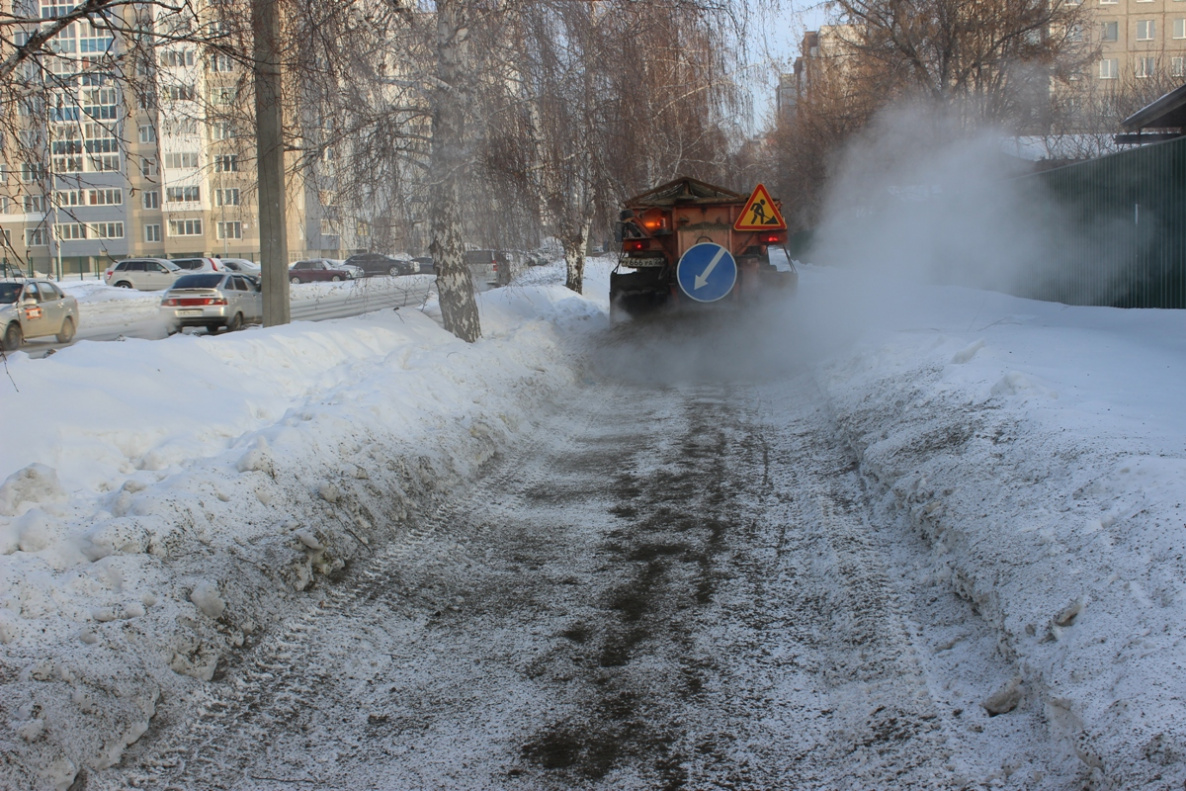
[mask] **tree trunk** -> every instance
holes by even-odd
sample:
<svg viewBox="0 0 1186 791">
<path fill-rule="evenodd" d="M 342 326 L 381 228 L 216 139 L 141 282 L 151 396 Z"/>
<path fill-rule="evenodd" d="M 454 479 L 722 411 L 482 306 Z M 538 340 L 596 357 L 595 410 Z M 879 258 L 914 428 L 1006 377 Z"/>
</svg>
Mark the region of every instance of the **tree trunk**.
<svg viewBox="0 0 1186 791">
<path fill-rule="evenodd" d="M 561 241 L 564 251 L 566 266 L 566 287 L 579 294 L 583 293 L 583 277 L 586 247 L 591 226 L 591 219 L 584 219 L 573 233 L 565 233 Z"/>
<path fill-rule="evenodd" d="M 440 0 L 437 4 L 437 53 L 439 82 L 433 94 L 432 144 L 431 163 L 433 193 L 431 223 L 432 240 L 430 247 L 437 273 L 437 284 L 445 329 L 467 342 L 475 341 L 482 335 L 471 274 L 465 263 L 460 213 L 459 176 L 466 164 L 464 148 L 465 105 L 462 99 L 462 82 L 465 78 L 465 50 L 468 31 L 461 3 L 456 0 Z"/>
</svg>

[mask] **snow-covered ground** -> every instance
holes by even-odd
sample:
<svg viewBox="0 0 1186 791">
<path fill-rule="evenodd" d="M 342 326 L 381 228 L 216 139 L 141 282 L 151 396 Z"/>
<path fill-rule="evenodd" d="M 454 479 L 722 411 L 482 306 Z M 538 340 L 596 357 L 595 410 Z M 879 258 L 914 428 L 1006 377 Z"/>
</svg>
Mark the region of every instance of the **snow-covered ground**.
<svg viewBox="0 0 1186 791">
<path fill-rule="evenodd" d="M 436 304 L 332 321 L 159 341 L 81 342 L 41 360 L 10 354 L 0 386 L 0 738 L 0 787 L 66 789 L 84 767 L 110 766 L 180 691 L 213 678 L 220 658 L 307 598 L 322 574 L 332 579 L 350 560 L 389 538 L 391 502 L 417 503 L 474 477 L 495 452 L 529 427 L 537 410 L 586 375 L 585 353 L 607 328 L 607 263 L 591 260 L 585 298 L 563 290 L 560 265 L 529 270 L 514 286 L 480 295 L 484 339 L 470 346 L 442 331 Z M 925 539 L 931 553 L 900 573 L 950 580 L 997 630 L 1000 650 L 1021 670 L 1012 697 L 1044 709 L 1052 738 L 1074 753 L 1101 788 L 1180 788 L 1186 778 L 1184 696 L 1186 423 L 1178 404 L 1186 358 L 1186 313 L 1065 307 L 968 290 L 891 283 L 835 269 L 802 267 L 798 295 L 774 342 L 812 367 L 839 429 L 858 454 L 879 518 L 907 520 Z M 78 290 L 84 316 L 134 316 L 137 295 L 92 284 Z M 959 636 L 943 649 L 959 661 Z"/>
</svg>

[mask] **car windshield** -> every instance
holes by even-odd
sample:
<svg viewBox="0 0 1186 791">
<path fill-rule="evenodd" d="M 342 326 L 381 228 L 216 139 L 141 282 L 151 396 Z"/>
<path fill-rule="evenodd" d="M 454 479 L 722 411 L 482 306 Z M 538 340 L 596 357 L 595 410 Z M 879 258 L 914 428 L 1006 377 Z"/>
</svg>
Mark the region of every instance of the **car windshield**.
<svg viewBox="0 0 1186 791">
<path fill-rule="evenodd" d="M 172 289 L 186 289 L 215 288 L 220 284 L 225 275 L 217 274 L 194 274 L 181 276 L 173 284 Z"/>
</svg>

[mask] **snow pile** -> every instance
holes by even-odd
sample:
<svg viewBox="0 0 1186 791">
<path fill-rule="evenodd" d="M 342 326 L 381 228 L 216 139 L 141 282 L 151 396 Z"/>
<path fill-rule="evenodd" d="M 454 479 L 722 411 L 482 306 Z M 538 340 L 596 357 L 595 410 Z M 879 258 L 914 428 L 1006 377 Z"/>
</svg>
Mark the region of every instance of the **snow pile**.
<svg viewBox="0 0 1186 791">
<path fill-rule="evenodd" d="M 465 345 L 440 329 L 437 309 L 385 311 L 353 319 L 246 331 L 218 337 L 179 335 L 165 341 L 81 342 L 40 361 L 12 353 L 6 365 L 0 437 L 0 676 L 3 680 L 0 788 L 65 788 L 83 766 L 108 767 L 144 732 L 162 699 L 176 699 L 215 675 L 221 661 L 284 610 L 291 598 L 404 530 L 407 510 L 473 478 L 491 455 L 514 438 L 548 398 L 568 387 L 574 376 L 572 339 L 606 324 L 605 309 L 554 284 L 493 291 L 480 297 L 485 338 Z M 155 310 L 160 297 L 82 283 L 74 288 L 89 315 L 139 320 Z"/>
<path fill-rule="evenodd" d="M 1020 694 L 1013 703 L 1041 707 L 1053 736 L 1093 775 L 1115 788 L 1181 787 L 1186 777 L 1186 720 L 1180 715 L 1186 684 L 1181 668 L 1186 658 L 1186 453 L 1186 417 L 1175 404 L 1183 387 L 1186 313 L 1167 311 L 1125 311 L 1038 303 L 982 292 L 852 281 L 808 269 L 804 291 L 835 293 L 834 315 L 855 315 L 837 306 L 855 299 L 864 318 L 862 340 L 823 364 L 820 379 L 843 435 L 860 456 L 863 472 L 884 495 L 879 509 L 885 518 L 905 518 L 924 536 L 932 551 L 928 573 L 951 582 L 998 631 L 1000 652 L 1017 667 Z"/>
</svg>

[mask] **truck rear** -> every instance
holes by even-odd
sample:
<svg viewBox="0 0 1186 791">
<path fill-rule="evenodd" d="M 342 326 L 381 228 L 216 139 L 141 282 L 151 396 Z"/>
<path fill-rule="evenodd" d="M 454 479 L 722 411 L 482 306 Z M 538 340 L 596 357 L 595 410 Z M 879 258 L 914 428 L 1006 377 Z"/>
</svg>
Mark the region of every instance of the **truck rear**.
<svg viewBox="0 0 1186 791">
<path fill-rule="evenodd" d="M 761 184 L 750 197 L 685 176 L 627 200 L 620 221 L 621 246 L 618 265 L 610 277 L 611 317 L 638 316 L 676 305 L 747 306 L 768 298 L 792 294 L 797 284 L 797 275 L 789 263 L 781 268 L 772 263 L 768 249 L 785 246 L 787 230 L 779 202 L 772 199 Z"/>
</svg>

